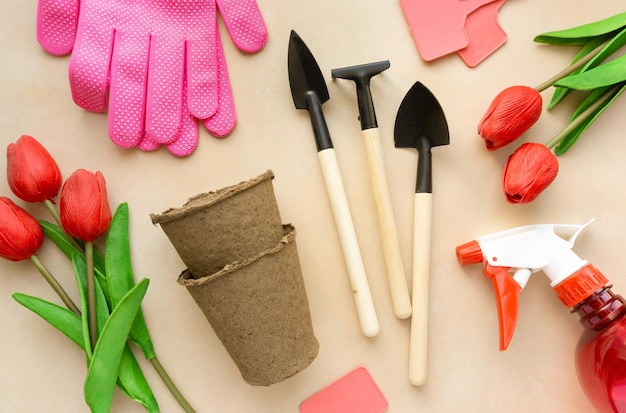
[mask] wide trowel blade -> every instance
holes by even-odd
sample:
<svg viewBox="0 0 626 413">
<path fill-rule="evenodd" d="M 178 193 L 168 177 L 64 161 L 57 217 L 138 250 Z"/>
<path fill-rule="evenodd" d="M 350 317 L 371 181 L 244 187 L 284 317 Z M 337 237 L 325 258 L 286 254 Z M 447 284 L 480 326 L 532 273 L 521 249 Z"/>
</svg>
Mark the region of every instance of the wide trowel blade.
<svg viewBox="0 0 626 413">
<path fill-rule="evenodd" d="M 404 147 L 417 148 L 419 138 L 428 138 L 431 147 L 443 145 L 448 145 L 450 142 L 448 126 L 443 109 L 436 98 L 429 89 L 424 86 L 421 82 L 416 82 L 406 94 L 401 104 L 396 117 L 394 133 L 395 147 Z"/>
<path fill-rule="evenodd" d="M 311 93 L 315 93 L 322 104 L 329 100 L 329 95 L 325 80 L 319 67 L 312 53 L 297 33 L 292 30 L 290 36 L 288 51 L 288 72 L 291 91 L 296 109 L 307 109 L 308 104 L 307 95 Z"/>
</svg>

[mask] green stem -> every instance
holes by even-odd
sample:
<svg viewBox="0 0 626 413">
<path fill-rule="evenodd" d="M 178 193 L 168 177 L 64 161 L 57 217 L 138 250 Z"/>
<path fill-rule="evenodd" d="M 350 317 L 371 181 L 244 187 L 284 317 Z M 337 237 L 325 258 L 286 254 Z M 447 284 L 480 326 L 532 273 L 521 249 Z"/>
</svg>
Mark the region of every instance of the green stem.
<svg viewBox="0 0 626 413">
<path fill-rule="evenodd" d="M 95 281 L 93 257 L 93 242 L 88 240 L 85 244 L 85 249 L 87 288 L 88 320 L 89 333 L 91 342 L 92 349 L 94 349 L 97 341 L 97 327 L 96 304 Z"/>
<path fill-rule="evenodd" d="M 570 74 L 587 63 L 591 60 L 605 47 L 604 43 L 583 57 L 549 79 L 534 88 L 539 92 L 541 92 L 551 86 L 556 82 L 562 78 Z"/>
<path fill-rule="evenodd" d="M 57 225 L 61 226 L 61 221 L 59 213 L 51 200 L 48 199 L 43 202 L 45 206 L 48 210 L 57 224 Z"/>
<path fill-rule="evenodd" d="M 58 295 L 67 307 L 69 309 L 76 314 L 80 315 L 81 313 L 77 305 L 73 302 L 69 296 L 60 284 L 47 268 L 43 264 L 40 260 L 36 255 L 32 255 L 30 258 L 31 261 L 46 280 Z"/>
<path fill-rule="evenodd" d="M 157 358 L 158 357 L 153 357 L 150 361 L 161 378 L 172 394 L 184 410 L 185 412 L 190 413 L 195 413 L 195 411 L 187 401 L 178 389 L 170 377 Z"/>
<path fill-rule="evenodd" d="M 623 85 L 624 84 L 618 84 L 605 92 L 602 96 L 581 113 L 565 127 L 562 131 L 549 141 L 546 145 L 547 149 L 551 149 L 558 144 L 577 127 L 597 110 L 605 103 L 612 98 Z"/>
</svg>

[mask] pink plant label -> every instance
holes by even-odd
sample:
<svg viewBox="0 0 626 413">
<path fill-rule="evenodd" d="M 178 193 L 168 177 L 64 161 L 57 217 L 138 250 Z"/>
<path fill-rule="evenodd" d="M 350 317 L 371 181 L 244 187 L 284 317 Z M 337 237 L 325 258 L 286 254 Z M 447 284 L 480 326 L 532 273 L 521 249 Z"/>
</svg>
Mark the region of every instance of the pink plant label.
<svg viewBox="0 0 626 413">
<path fill-rule="evenodd" d="M 305 401 L 300 406 L 300 413 L 382 413 L 386 411 L 388 407 L 388 402 L 376 384 L 367 370 L 363 367 L 358 367 L 329 385 Z"/>
<path fill-rule="evenodd" d="M 424 61 L 428 62 L 455 52 L 463 51 L 460 56 L 468 66 L 473 67 L 482 61 L 506 41 L 506 35 L 497 22 L 497 12 L 505 0 L 401 0 L 402 7 L 420 55 Z"/>
<path fill-rule="evenodd" d="M 499 48 L 507 41 L 507 35 L 498 23 L 498 12 L 505 0 L 498 0 L 480 7 L 467 16 L 464 28 L 469 40 L 468 46 L 458 51 L 457 52 L 468 67 L 475 67 Z"/>
</svg>

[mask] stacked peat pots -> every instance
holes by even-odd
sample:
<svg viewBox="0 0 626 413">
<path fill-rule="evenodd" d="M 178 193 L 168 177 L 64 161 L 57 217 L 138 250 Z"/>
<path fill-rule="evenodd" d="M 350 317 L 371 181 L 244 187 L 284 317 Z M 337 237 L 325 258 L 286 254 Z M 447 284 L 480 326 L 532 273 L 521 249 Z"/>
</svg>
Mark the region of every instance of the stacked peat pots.
<svg viewBox="0 0 626 413">
<path fill-rule="evenodd" d="M 282 224 L 272 184 L 273 171 L 267 171 L 256 178 L 212 192 L 201 194 L 190 199 L 182 207 L 168 210 L 160 214 L 151 214 L 152 222 L 161 226 L 187 268 L 178 278 L 178 283 L 185 286 L 198 305 L 237 366 L 244 380 L 249 384 L 267 386 L 292 376 L 307 367 L 318 354 L 319 345 L 312 328 L 311 317 L 295 240 L 296 232 L 292 225 Z"/>
</svg>

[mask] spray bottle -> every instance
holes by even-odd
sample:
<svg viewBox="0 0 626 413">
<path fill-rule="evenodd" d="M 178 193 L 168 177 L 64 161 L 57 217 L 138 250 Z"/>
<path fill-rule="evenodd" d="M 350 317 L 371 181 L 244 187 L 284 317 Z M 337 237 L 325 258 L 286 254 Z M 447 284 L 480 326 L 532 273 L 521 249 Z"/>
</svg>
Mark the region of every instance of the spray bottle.
<svg viewBox="0 0 626 413">
<path fill-rule="evenodd" d="M 500 330 L 500 351 L 506 350 L 512 338 L 516 326 L 518 307 L 518 296 L 534 272 L 543 271 L 550 280 L 552 288 L 562 303 L 580 318 L 580 323 L 585 329 L 576 347 L 576 367 L 579 381 L 589 399 L 600 413 L 618 412 L 626 413 L 626 306 L 624 298 L 613 293 L 608 280 L 598 269 L 576 255 L 572 250 L 575 240 L 582 230 L 594 220 L 582 225 L 541 224 L 519 227 L 485 236 L 456 248 L 457 258 L 462 265 L 484 262 L 484 275 L 492 280 L 496 298 Z"/>
</svg>

